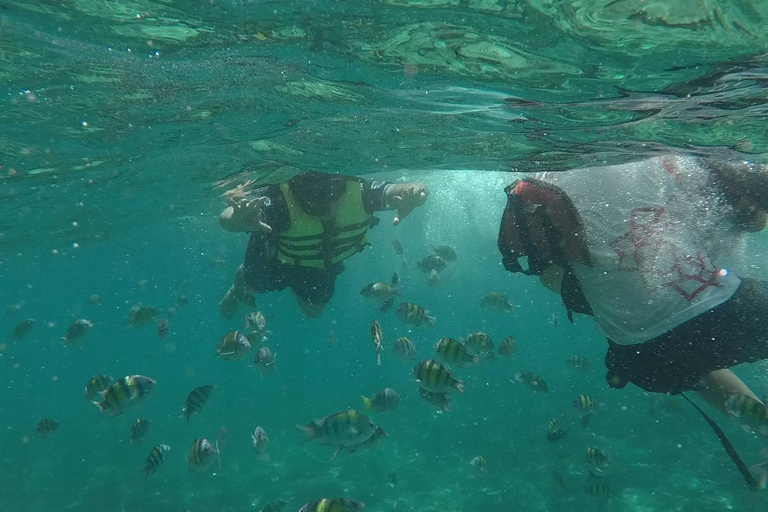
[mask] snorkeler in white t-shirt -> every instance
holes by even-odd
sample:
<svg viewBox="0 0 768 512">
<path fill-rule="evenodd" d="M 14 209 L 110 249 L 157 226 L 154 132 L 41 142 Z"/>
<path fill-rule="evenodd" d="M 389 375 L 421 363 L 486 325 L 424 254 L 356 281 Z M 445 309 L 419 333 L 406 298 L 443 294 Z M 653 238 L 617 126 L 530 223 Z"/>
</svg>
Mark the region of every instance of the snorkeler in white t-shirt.
<svg viewBox="0 0 768 512">
<path fill-rule="evenodd" d="M 569 312 L 591 314 L 610 342 L 606 360 L 608 384 L 620 388 L 631 382 L 648 391 L 677 394 L 693 389 L 723 412 L 726 400 L 736 393 L 758 398 L 727 368 L 768 358 L 768 289 L 763 282 L 739 276 L 722 264 L 743 245 L 745 233 L 761 231 L 768 225 L 768 168 L 745 163 L 735 164 L 678 156 L 665 156 L 622 165 L 543 174 L 517 182 L 507 188 L 509 199 L 498 240 L 507 270 L 539 276 L 544 285 L 560 294 Z M 528 270 L 517 261 L 527 255 Z"/>
</svg>

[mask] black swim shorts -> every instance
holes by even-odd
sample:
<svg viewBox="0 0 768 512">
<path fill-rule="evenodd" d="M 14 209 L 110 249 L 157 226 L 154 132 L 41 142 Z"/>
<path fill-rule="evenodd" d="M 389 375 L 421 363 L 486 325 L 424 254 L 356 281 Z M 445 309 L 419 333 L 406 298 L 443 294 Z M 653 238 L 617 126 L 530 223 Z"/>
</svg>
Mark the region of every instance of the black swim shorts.
<svg viewBox="0 0 768 512">
<path fill-rule="evenodd" d="M 243 266 L 246 283 L 257 293 L 263 293 L 271 291 L 279 291 L 289 287 L 303 300 L 311 304 L 325 305 L 329 302 L 334 294 L 336 278 L 343 270 L 343 263 L 338 263 L 328 269 L 323 269 L 286 265 L 279 262 L 274 237 L 261 233 L 253 233 L 249 241 Z"/>
<path fill-rule="evenodd" d="M 741 285 L 729 300 L 664 334 L 646 342 L 634 345 L 618 345 L 610 340 L 605 362 L 608 369 L 607 380 L 612 387 L 623 387 L 628 381 L 649 392 L 677 394 L 696 388 L 703 377 L 711 371 L 727 368 L 743 363 L 768 359 L 768 284 L 754 279 L 743 279 Z"/>
</svg>

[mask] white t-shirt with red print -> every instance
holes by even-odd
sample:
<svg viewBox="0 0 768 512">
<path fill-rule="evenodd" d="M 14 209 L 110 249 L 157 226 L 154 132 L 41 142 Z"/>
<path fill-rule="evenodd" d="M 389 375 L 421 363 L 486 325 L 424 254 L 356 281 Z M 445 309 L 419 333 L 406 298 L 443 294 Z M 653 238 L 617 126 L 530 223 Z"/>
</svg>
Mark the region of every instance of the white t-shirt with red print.
<svg viewBox="0 0 768 512">
<path fill-rule="evenodd" d="M 718 191 L 712 176 L 691 157 L 667 156 L 624 165 L 581 169 L 559 173 L 543 173 L 537 177 L 564 190 L 581 215 L 593 266 L 573 263 L 574 271 L 593 310 L 595 321 L 609 338 L 620 344 L 636 344 L 655 338 L 729 299 L 740 285 L 740 279 L 726 269 L 718 267 L 716 262 L 742 243 L 742 237 L 726 217 L 729 208 L 718 200 Z"/>
</svg>

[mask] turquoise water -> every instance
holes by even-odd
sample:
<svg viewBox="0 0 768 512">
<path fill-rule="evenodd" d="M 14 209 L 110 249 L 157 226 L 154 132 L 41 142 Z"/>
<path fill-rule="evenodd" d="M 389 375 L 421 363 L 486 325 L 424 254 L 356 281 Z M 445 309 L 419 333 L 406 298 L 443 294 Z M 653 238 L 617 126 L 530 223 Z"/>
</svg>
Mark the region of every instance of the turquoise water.
<svg viewBox="0 0 768 512">
<path fill-rule="evenodd" d="M 764 493 L 751 495 L 705 422 L 678 398 L 652 397 L 634 388 L 614 392 L 604 384 L 604 342 L 586 317 L 569 326 L 559 301 L 535 282 L 503 271 L 494 240 L 512 171 L 563 169 L 586 163 L 622 161 L 671 149 L 703 155 L 762 160 L 765 152 L 765 4 L 761 2 L 644 2 L 515 2 L 511 1 L 219 2 L 0 1 L 0 76 L 3 86 L 0 139 L 0 306 L 20 304 L 18 312 L 0 319 L 8 338 L 0 352 L 1 510 L 258 511 L 271 500 L 284 499 L 290 511 L 317 497 L 347 495 L 366 502 L 366 510 L 436 511 L 583 510 L 633 511 L 756 510 L 765 506 Z M 217 360 L 214 346 L 227 331 L 242 327 L 242 311 L 229 323 L 218 316 L 217 305 L 243 255 L 248 237 L 222 232 L 217 221 L 224 191 L 248 179 L 279 178 L 302 169 L 424 181 L 433 191 L 428 203 L 394 229 L 389 212 L 371 235 L 372 247 L 348 262 L 327 312 L 318 320 L 305 319 L 288 291 L 258 296 L 258 307 L 266 316 L 278 367 L 274 375 L 262 377 L 249 364 Z M 390 352 L 395 337 L 409 335 L 424 358 L 441 336 L 459 337 L 485 330 L 497 344 L 508 334 L 518 338 L 517 357 L 456 372 L 468 384 L 449 414 L 439 414 L 420 399 L 410 369 Z M 349 407 L 389 385 L 402 395 L 399 409 L 373 417 L 389 434 L 379 447 L 330 461 L 333 448 L 302 442 L 296 426 Z M 141 407 L 109 419 L 82 398 L 85 382 L 96 373 L 148 375 L 158 387 Z M 437 327 L 412 330 L 360 299 L 359 290 L 371 281 L 385 281 L 399 268 L 405 298 L 431 309 Z M 190 300 L 170 323 L 169 337 L 161 343 L 154 324 L 128 331 L 125 316 L 138 303 L 168 310 L 183 293 Z M 188 474 L 186 456 L 194 437 L 214 439 L 222 425 L 230 432 L 219 468 Z M 452 244 L 460 258 L 443 272 L 440 287 L 430 287 L 412 264 L 437 244 Z M 613 491 L 609 499 L 590 496 L 586 447 L 604 449 L 611 461 L 602 480 Z M 716 417 L 748 465 L 758 463 L 764 442 L 723 416 Z M 179 416 L 188 391 L 208 383 L 218 388 L 200 415 L 186 424 Z M 741 257 L 746 273 L 765 278 L 764 235 L 758 235 Z M 82 349 L 61 346 L 68 324 L 80 316 L 95 323 Z M 513 317 L 480 308 L 478 300 L 489 291 L 505 292 L 519 307 Z M 161 442 L 172 446 L 165 463 L 145 482 L 141 470 L 151 448 Z M 586 429 L 571 402 L 585 392 L 602 405 Z M 252 451 L 250 435 L 258 424 L 269 433 L 271 462 L 259 461 Z M 551 393 L 537 395 L 512 378 L 520 369 L 543 375 Z M 385 341 L 384 364 L 376 366 L 369 325 L 375 317 L 382 323 Z M 736 370 L 761 396 L 767 387 L 763 367 L 754 364 Z M 152 418 L 155 427 L 138 447 L 126 441 L 136 417 Z M 555 444 L 545 439 L 551 417 L 570 425 L 570 436 Z M 37 320 L 29 335 L 12 344 L 9 334 L 24 317 Z M 41 439 L 33 428 L 44 417 L 61 422 L 59 431 Z M 572 354 L 588 357 L 593 368 L 577 371 L 564 363 Z M 390 246 L 396 236 L 405 245 L 406 268 Z M 468 462 L 478 454 L 489 462 L 482 476 Z M 91 294 L 102 295 L 100 305 L 85 304 Z"/>
</svg>

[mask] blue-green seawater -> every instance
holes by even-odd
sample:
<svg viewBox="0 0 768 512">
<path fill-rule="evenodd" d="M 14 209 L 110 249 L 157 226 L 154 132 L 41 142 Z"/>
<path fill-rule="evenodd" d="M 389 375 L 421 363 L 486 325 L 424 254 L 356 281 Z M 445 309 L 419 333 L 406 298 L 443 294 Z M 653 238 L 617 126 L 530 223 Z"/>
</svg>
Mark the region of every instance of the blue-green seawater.
<svg viewBox="0 0 768 512">
<path fill-rule="evenodd" d="M 284 499 L 290 511 L 317 497 L 346 495 L 362 500 L 371 511 L 693 511 L 758 510 L 766 506 L 764 494 L 751 494 L 707 425 L 681 398 L 652 397 L 634 388 L 609 390 L 602 362 L 606 344 L 587 317 L 570 326 L 558 299 L 531 279 L 503 271 L 495 242 L 506 186 L 520 172 L 627 160 L 668 151 L 763 161 L 766 150 L 766 3 L 758 1 L 582 2 L 478 0 L 249 2 L 0 0 L 0 306 L 22 304 L 15 315 L 1 317 L 0 386 L 0 511 L 259 511 L 269 500 Z M 249 362 L 227 363 L 215 357 L 215 344 L 227 331 L 242 327 L 242 311 L 231 321 L 222 320 L 216 307 L 244 253 L 247 237 L 223 232 L 216 222 L 224 191 L 250 179 L 278 179 L 306 168 L 394 180 L 422 179 L 432 190 L 429 202 L 395 228 L 389 212 L 371 233 L 372 247 L 349 260 L 328 309 L 320 319 L 306 320 L 288 291 L 257 296 L 258 307 L 266 316 L 278 372 L 262 378 Z M 390 349 L 397 336 L 408 335 L 425 358 L 441 336 L 461 337 L 481 329 L 498 343 L 508 334 L 519 341 L 516 357 L 455 371 L 466 383 L 466 394 L 454 396 L 452 413 L 439 414 L 419 398 L 410 365 L 398 361 Z M 379 447 L 331 460 L 332 448 L 307 442 L 295 426 L 352 406 L 388 385 L 403 396 L 399 409 L 373 417 L 389 434 Z M 95 373 L 148 375 L 159 385 L 142 406 L 110 419 L 83 398 L 84 384 Z M 411 330 L 358 295 L 365 283 L 388 280 L 394 270 L 400 271 L 403 297 L 427 307 L 437 318 L 436 327 Z M 222 425 L 230 431 L 220 469 L 188 474 L 186 456 L 194 437 L 214 439 Z M 138 303 L 168 310 L 182 293 L 190 299 L 170 323 L 170 336 L 161 343 L 154 325 L 127 330 L 125 316 Z M 438 244 L 451 244 L 460 257 L 442 273 L 442 286 L 429 287 L 414 263 Z M 710 409 L 749 466 L 759 462 L 764 441 Z M 602 479 L 612 490 L 609 499 L 590 496 L 585 451 L 590 445 L 605 451 L 611 460 Z M 754 235 L 732 266 L 740 274 L 766 278 L 765 235 Z M 204 383 L 217 385 L 211 400 L 188 425 L 178 415 L 189 390 Z M 60 343 L 69 323 L 80 316 L 95 323 L 81 350 Z M 519 307 L 513 316 L 481 309 L 478 300 L 489 291 L 505 292 Z M 145 482 L 141 469 L 152 446 L 170 444 L 167 461 Z M 271 462 L 259 461 L 252 451 L 250 435 L 258 424 L 269 433 Z M 586 429 L 571 401 L 584 392 L 601 403 Z M 128 430 L 136 417 L 152 418 L 155 427 L 138 447 L 127 443 Z M 538 372 L 551 392 L 537 395 L 512 378 L 519 370 Z M 377 367 L 368 328 L 377 317 L 386 337 L 383 364 Z M 767 389 L 763 365 L 735 369 L 760 395 Z M 544 439 L 551 417 L 570 425 L 570 436 L 555 444 Z M 12 343 L 12 327 L 25 317 L 37 320 L 27 337 Z M 55 418 L 62 427 L 46 438 L 33 429 L 42 418 Z M 564 360 L 581 354 L 593 362 L 590 370 L 571 369 Z M 406 267 L 390 246 L 395 236 L 405 245 Z M 481 476 L 468 463 L 477 454 L 489 461 Z M 94 292 L 103 298 L 99 306 L 85 303 Z"/>
</svg>

